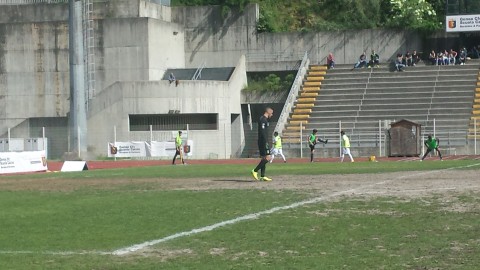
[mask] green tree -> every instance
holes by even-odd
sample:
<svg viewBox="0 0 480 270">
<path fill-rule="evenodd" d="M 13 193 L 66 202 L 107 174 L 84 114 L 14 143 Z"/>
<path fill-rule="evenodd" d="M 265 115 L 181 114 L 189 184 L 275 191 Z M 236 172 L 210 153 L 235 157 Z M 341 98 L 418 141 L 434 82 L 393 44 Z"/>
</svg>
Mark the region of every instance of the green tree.
<svg viewBox="0 0 480 270">
<path fill-rule="evenodd" d="M 391 17 L 387 22 L 387 26 L 399 28 L 415 29 L 420 30 L 433 30 L 441 28 L 441 24 L 433 7 L 428 1 L 424 0 L 390 0 L 391 10 Z"/>
</svg>

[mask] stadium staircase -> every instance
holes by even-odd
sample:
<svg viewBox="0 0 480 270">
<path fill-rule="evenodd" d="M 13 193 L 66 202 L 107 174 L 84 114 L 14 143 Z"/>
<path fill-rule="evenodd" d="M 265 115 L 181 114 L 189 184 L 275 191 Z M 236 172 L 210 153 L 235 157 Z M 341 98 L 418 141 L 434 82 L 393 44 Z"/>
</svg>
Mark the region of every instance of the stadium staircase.
<svg viewBox="0 0 480 270">
<path fill-rule="evenodd" d="M 301 92 L 299 95 L 290 118 L 289 117 L 288 122 L 283 133 L 283 139 L 285 143 L 300 143 L 300 129 L 304 130 L 308 123 L 317 99 L 319 95 L 322 83 L 325 77 L 327 69 L 326 66 L 320 65 L 311 65 L 306 75 L 306 79 L 303 83 Z"/>
<path fill-rule="evenodd" d="M 335 69 L 326 70 L 324 66 L 311 66 L 293 110 L 282 134 L 284 142 L 288 144 L 299 144 L 301 137 L 315 128 L 319 130 L 319 135 L 337 143 L 330 144 L 329 147 L 338 149 L 339 129 L 345 130 L 358 145 L 375 147 L 378 143 L 379 128 L 386 129 L 390 128 L 389 123 L 405 119 L 421 124 L 424 134 L 434 132 L 448 147 L 465 146 L 467 139 L 474 135 L 469 134 L 473 128 L 473 119 L 478 118 L 477 126 L 480 126 L 480 88 L 479 61 L 470 61 L 466 65 L 446 66 L 433 66 L 421 64 L 414 67 L 407 67 L 405 72 L 394 72 L 391 66 L 386 65 L 375 68 L 352 69 L 352 65 L 337 65 Z"/>
</svg>

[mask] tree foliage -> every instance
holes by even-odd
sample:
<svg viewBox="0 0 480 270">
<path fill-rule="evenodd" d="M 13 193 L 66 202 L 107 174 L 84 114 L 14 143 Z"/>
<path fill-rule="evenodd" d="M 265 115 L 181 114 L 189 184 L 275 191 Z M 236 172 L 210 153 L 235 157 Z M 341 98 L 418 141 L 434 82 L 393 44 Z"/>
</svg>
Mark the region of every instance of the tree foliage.
<svg viewBox="0 0 480 270">
<path fill-rule="evenodd" d="M 424 0 L 390 0 L 391 8 L 390 13 L 392 16 L 387 21 L 387 26 L 399 28 L 406 28 L 422 30 L 433 30 L 437 29 L 442 26 L 440 22 L 437 18 L 437 14 L 432 5 L 428 1 Z"/>
<path fill-rule="evenodd" d="M 295 75 L 291 74 L 284 76 L 280 76 L 276 74 L 271 73 L 266 76 L 257 75 L 249 79 L 249 85 L 242 90 L 249 92 L 275 92 L 288 91 L 292 85 Z"/>
<path fill-rule="evenodd" d="M 247 4 L 257 2 L 260 6 L 260 15 L 257 27 L 259 32 L 318 31 L 327 30 L 363 29 L 380 28 L 394 28 L 411 29 L 428 31 L 442 28 L 445 14 L 446 0 L 294 0 L 172 0 L 172 5 L 221 5 L 225 17 L 233 8 L 242 10 Z M 476 8 L 480 5 L 480 0 L 458 0 L 463 3 L 463 7 Z"/>
</svg>

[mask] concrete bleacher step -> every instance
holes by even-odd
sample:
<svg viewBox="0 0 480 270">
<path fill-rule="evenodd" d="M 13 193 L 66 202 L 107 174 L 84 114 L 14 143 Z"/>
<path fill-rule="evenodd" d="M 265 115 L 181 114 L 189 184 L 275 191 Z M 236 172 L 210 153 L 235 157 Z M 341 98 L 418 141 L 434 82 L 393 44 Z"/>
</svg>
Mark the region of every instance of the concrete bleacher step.
<svg viewBox="0 0 480 270">
<path fill-rule="evenodd" d="M 312 81 L 323 81 L 324 79 L 324 77 L 322 76 L 318 76 L 310 74 L 309 75 L 308 77 L 307 75 L 307 81 L 311 82 Z"/>
<path fill-rule="evenodd" d="M 316 98 L 313 98 L 307 97 L 305 98 L 298 98 L 297 101 L 299 103 L 310 103 L 308 104 L 315 102 Z"/>
<path fill-rule="evenodd" d="M 304 87 L 320 87 L 322 83 L 321 81 L 308 81 L 304 82 Z"/>
<path fill-rule="evenodd" d="M 338 109 L 339 112 L 344 111 L 358 111 L 360 104 L 352 104 L 348 105 L 342 104 L 338 104 L 335 109 Z M 318 105 L 316 107 L 312 108 L 312 112 L 323 112 L 332 111 L 332 109 L 331 105 L 324 106 Z"/>
<path fill-rule="evenodd" d="M 296 126 L 300 126 L 300 124 L 304 125 L 308 124 L 308 120 L 306 119 L 302 119 L 304 120 L 290 120 L 287 124 L 287 125 Z"/>
<path fill-rule="evenodd" d="M 328 68 L 324 65 L 310 65 L 309 70 L 310 71 L 326 71 L 327 69 Z"/>
<path fill-rule="evenodd" d="M 327 70 L 325 66 L 311 66 L 306 76 L 302 90 L 284 130 L 286 137 L 293 143 L 300 143 L 300 134 L 306 135 L 311 129 L 316 128 L 320 130 L 322 135 L 338 138 L 338 131 L 341 126 L 365 142 L 369 140 L 374 146 L 376 142 L 373 135 L 378 133 L 379 124 L 383 127 L 385 120 L 394 121 L 405 119 L 420 123 L 425 130 L 431 132 L 435 128 L 437 133 L 449 138 L 452 143 L 464 143 L 469 126 L 473 127 L 472 119 L 477 118 L 480 128 L 480 82 L 479 63 L 463 66 L 420 66 L 407 68 L 406 72 L 392 72 L 391 67 L 387 65 L 372 69 L 352 69 L 352 65 L 338 65 L 335 69 Z M 311 109 L 308 111 L 301 111 L 296 109 Z M 309 97 L 308 92 L 316 93 Z M 367 134 L 363 140 L 362 134 Z"/>
<path fill-rule="evenodd" d="M 307 76 L 322 76 L 322 77 L 326 75 L 326 71 L 309 71 L 308 73 L 307 71 Z"/>
<path fill-rule="evenodd" d="M 303 87 L 303 92 L 318 92 L 320 91 L 320 87 Z"/>
<path fill-rule="evenodd" d="M 316 105 L 313 103 L 297 103 L 294 108 L 310 108 L 310 109 L 314 107 Z"/>
<path fill-rule="evenodd" d="M 302 129 L 305 129 L 305 126 L 302 126 L 302 128 L 299 127 L 301 126 L 298 126 L 288 125 L 286 128 L 287 131 L 296 131 Z"/>
<path fill-rule="evenodd" d="M 298 114 L 300 115 L 305 114 L 310 114 L 312 111 L 312 109 L 304 108 L 295 108 L 293 112 L 295 115 Z"/>
<path fill-rule="evenodd" d="M 316 98 L 319 94 L 316 92 L 302 92 L 300 95 L 301 98 Z"/>
<path fill-rule="evenodd" d="M 304 120 L 309 118 L 311 116 L 307 114 L 293 114 L 292 116 L 291 114 L 291 119 L 296 120 Z"/>
</svg>

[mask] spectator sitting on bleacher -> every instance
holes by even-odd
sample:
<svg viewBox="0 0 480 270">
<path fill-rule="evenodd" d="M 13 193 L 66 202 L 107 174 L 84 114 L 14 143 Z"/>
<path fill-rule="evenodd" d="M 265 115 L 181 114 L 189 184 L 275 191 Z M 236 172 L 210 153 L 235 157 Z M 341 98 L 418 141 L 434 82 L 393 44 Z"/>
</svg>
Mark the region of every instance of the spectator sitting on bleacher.
<svg viewBox="0 0 480 270">
<path fill-rule="evenodd" d="M 450 63 L 449 52 L 446 50 L 445 49 L 442 55 L 444 57 L 442 58 L 443 62 L 443 65 L 449 65 Z"/>
<path fill-rule="evenodd" d="M 444 64 L 443 57 L 443 53 L 444 52 L 440 51 L 437 54 L 436 66 L 437 65 L 442 65 Z"/>
<path fill-rule="evenodd" d="M 429 60 L 433 66 L 434 65 L 437 63 L 437 59 L 436 54 L 434 50 L 432 50 L 429 55 Z"/>
<path fill-rule="evenodd" d="M 367 65 L 366 59 L 366 55 L 364 51 L 360 56 L 358 61 L 354 66 L 354 68 L 359 68 L 366 67 Z"/>
<path fill-rule="evenodd" d="M 465 65 L 467 58 L 467 51 L 465 47 L 460 50 L 459 61 L 460 65 Z"/>
<path fill-rule="evenodd" d="M 457 64 L 456 63 L 456 61 L 458 53 L 452 49 L 450 49 L 449 56 L 449 63 L 453 65 Z"/>
<path fill-rule="evenodd" d="M 173 73 L 170 73 L 169 78 L 168 79 L 170 84 L 176 81 L 176 79 Z"/>
<path fill-rule="evenodd" d="M 401 54 L 397 54 L 397 58 L 395 62 L 395 67 L 397 71 L 403 71 L 404 67 L 405 69 L 405 64 L 403 62 L 403 55 Z"/>
<path fill-rule="evenodd" d="M 327 57 L 327 65 L 328 69 L 333 69 L 335 66 L 335 62 L 334 58 L 333 53 L 329 53 L 329 55 Z"/>
<path fill-rule="evenodd" d="M 372 67 L 379 67 L 379 55 L 374 51 L 376 50 L 372 50 L 370 57 L 370 60 L 367 66 Z"/>
<path fill-rule="evenodd" d="M 416 66 L 420 60 L 420 56 L 418 54 L 416 50 L 413 50 L 412 56 L 413 66 Z"/>
<path fill-rule="evenodd" d="M 404 64 L 407 66 L 413 66 L 413 60 L 412 56 L 408 50 L 405 55 L 405 59 Z"/>
</svg>

